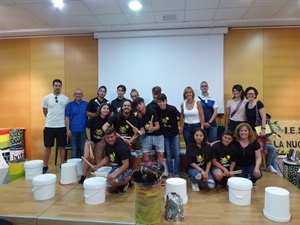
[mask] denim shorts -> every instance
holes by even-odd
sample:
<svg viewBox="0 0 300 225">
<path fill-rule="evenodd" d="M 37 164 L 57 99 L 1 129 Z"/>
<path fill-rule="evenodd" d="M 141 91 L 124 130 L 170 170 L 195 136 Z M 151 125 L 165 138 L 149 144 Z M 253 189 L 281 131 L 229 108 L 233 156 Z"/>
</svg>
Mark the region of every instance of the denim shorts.
<svg viewBox="0 0 300 225">
<path fill-rule="evenodd" d="M 130 169 L 126 169 L 123 173 L 118 176 L 112 181 L 117 182 L 118 182 L 125 179 L 132 174 L 132 170 Z M 110 174 L 114 173 L 115 172 L 120 168 L 118 167 L 112 167 L 112 168 L 109 173 Z M 106 186 L 108 187 L 112 187 L 107 180 Z"/>
<path fill-rule="evenodd" d="M 143 137 L 142 144 L 142 151 L 146 153 L 153 149 L 153 145 L 155 148 L 156 152 L 164 152 L 164 139 L 163 135 L 155 136 L 149 135 L 145 135 L 147 136 Z"/>
</svg>

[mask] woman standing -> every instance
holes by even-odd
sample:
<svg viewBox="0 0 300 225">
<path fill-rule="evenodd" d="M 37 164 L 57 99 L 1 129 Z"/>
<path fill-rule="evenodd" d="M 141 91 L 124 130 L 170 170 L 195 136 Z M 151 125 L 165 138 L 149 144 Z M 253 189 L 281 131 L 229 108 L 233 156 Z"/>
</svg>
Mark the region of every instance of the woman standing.
<svg viewBox="0 0 300 225">
<path fill-rule="evenodd" d="M 194 133 L 201 128 L 203 128 L 204 124 L 204 115 L 202 106 L 200 102 L 194 99 L 195 95 L 194 90 L 189 86 L 184 89 L 183 95 L 184 101 L 181 105 L 180 129 L 179 133 L 184 135 L 183 136 L 185 141 L 186 147 L 192 141 Z"/>
<path fill-rule="evenodd" d="M 90 153 L 90 149 L 92 149 L 92 153 L 96 156 L 96 163 L 98 164 L 103 159 L 104 153 L 104 132 L 102 129 L 103 125 L 108 121 L 108 118 L 110 114 L 110 110 L 109 109 L 110 107 L 108 103 L 102 103 L 96 113 L 95 117 L 93 117 L 89 120 L 88 121 L 86 130 L 86 134 L 87 140 L 85 144 L 84 155 L 85 160 L 89 160 L 91 156 Z M 82 174 L 79 184 L 83 184 L 84 180 L 85 180 L 88 168 L 87 162 L 83 161 L 82 168 Z"/>
<path fill-rule="evenodd" d="M 234 132 L 237 125 L 245 121 L 246 121 L 245 112 L 245 105 L 247 101 L 244 97 L 244 91 L 242 85 L 238 84 L 237 84 L 232 87 L 233 98 L 227 102 L 226 110 L 225 123 L 230 131 Z"/>
<path fill-rule="evenodd" d="M 187 148 L 186 157 L 187 155 L 188 174 L 191 180 L 191 186 L 193 191 L 200 191 L 199 187 L 202 188 L 206 188 L 208 191 L 216 187 L 216 184 L 214 180 L 213 176 L 210 171 L 211 167 L 212 154 L 211 153 L 211 148 L 209 144 L 207 144 L 207 138 L 204 129 L 201 128 L 194 133 L 193 139 Z"/>
<path fill-rule="evenodd" d="M 264 143 L 262 147 L 267 151 L 267 171 L 271 172 L 272 173 L 277 173 L 278 171 L 277 158 L 275 146 L 271 144 L 271 142 L 268 138 L 265 133 L 266 129 L 267 119 L 265 110 L 264 105 L 261 101 L 257 100 L 258 92 L 256 88 L 252 87 L 248 87 L 245 91 L 246 98 L 247 98 L 249 102 L 247 102 L 245 106 L 246 114 L 246 118 L 252 129 L 255 133 L 255 127 L 257 126 L 261 126 L 261 133 L 256 135 L 263 137 L 262 138 Z"/>
<path fill-rule="evenodd" d="M 255 134 L 251 127 L 248 123 L 241 123 L 236 127 L 234 135 L 236 139 L 235 143 L 237 150 L 236 170 L 242 170 L 242 174 L 236 175 L 238 176 L 246 178 L 249 176 L 254 186 L 256 186 L 256 181 L 262 177 L 262 174 L 260 170 L 261 158 L 261 147 L 259 143 L 256 139 Z"/>
</svg>

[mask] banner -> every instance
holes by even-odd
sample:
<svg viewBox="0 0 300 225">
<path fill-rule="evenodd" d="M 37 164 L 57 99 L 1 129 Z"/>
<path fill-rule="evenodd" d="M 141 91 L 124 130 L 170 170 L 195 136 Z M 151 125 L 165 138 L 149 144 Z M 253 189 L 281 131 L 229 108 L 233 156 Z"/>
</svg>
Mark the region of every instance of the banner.
<svg viewBox="0 0 300 225">
<path fill-rule="evenodd" d="M 275 135 L 273 134 L 271 137 L 272 140 L 274 145 L 277 149 L 284 149 L 288 150 L 291 149 L 300 150 L 300 120 L 292 120 L 288 121 L 284 120 L 271 120 L 271 124 L 273 129 L 274 129 Z"/>
</svg>

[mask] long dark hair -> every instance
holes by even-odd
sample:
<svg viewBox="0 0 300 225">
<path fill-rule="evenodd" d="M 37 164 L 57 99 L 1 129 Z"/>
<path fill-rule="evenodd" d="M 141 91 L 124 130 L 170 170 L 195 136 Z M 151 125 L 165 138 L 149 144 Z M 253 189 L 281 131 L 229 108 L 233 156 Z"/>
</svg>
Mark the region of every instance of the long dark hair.
<svg viewBox="0 0 300 225">
<path fill-rule="evenodd" d="M 109 114 L 108 114 L 107 118 L 110 117 L 110 106 L 106 101 L 105 103 L 101 103 L 95 115 L 95 117 L 97 117 L 101 114 L 101 110 L 105 105 L 108 106 L 109 110 Z"/>
<path fill-rule="evenodd" d="M 239 84 L 235 84 L 232 88 L 232 93 L 234 90 L 234 89 L 240 92 L 241 92 L 241 99 L 243 100 L 245 96 L 244 89 L 243 91 L 243 86 Z"/>
<path fill-rule="evenodd" d="M 205 129 L 199 128 L 194 134 L 199 131 L 204 135 L 202 136 L 204 136 L 202 141 L 200 145 L 201 150 L 204 152 L 205 157 L 205 161 L 207 161 L 206 157 L 207 157 L 209 149 L 210 146 L 207 143 L 207 136 L 205 131 L 203 130 Z M 189 146 L 191 149 L 195 149 L 198 148 L 197 145 L 196 140 L 195 142 L 194 135 L 192 140 L 193 141 L 191 141 Z"/>
</svg>

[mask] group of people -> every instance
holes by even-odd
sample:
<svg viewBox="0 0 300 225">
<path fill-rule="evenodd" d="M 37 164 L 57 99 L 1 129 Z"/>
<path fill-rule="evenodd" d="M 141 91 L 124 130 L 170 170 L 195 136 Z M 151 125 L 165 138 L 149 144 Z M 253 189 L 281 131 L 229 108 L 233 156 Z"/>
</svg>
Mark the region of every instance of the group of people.
<svg viewBox="0 0 300 225">
<path fill-rule="evenodd" d="M 261 145 L 257 140 L 255 132 L 256 121 L 254 122 L 253 115 L 257 117 L 257 110 L 260 117 L 260 124 L 262 129 L 261 136 L 265 137 L 264 128 L 266 121 L 263 103 L 254 101 L 258 93 L 256 88 L 246 88 L 248 101 L 243 99 L 244 92 L 239 85 L 233 87 L 234 98 L 227 103 L 226 120 L 229 129 L 224 132 L 221 140 L 217 143 L 217 126 L 216 119 L 218 106 L 214 98 L 208 94 L 208 83 L 204 80 L 200 85 L 201 95 L 196 100 L 194 90 L 190 87 L 185 87 L 183 94 L 183 100 L 180 113 L 175 106 L 168 104 L 167 96 L 162 91 L 161 87 L 157 86 L 152 88 L 153 100 L 147 106 L 135 88 L 130 92 L 131 100 L 125 98 L 126 87 L 120 84 L 117 88 L 117 98 L 110 102 L 105 98 L 107 91 L 106 86 L 100 86 L 96 97 L 87 102 L 83 98 L 83 92 L 80 88 L 74 91 L 74 100 L 69 102 L 69 98 L 61 93 L 62 83 L 58 78 L 52 82 L 53 92 L 44 97 L 42 106 L 46 121 L 44 132 L 44 163 L 43 174 L 49 171 L 48 163 L 55 138 L 60 154 L 61 165 L 65 161 L 65 147 L 67 143 L 66 134 L 71 145 L 72 151 L 72 157 L 83 157 L 87 160 L 95 157 L 95 164 L 92 168 L 94 171 L 109 164 L 112 168 L 107 178 L 108 191 L 122 193 L 126 192 L 130 181 L 132 169 L 131 148 L 140 143 L 144 161 L 150 160 L 150 151 L 155 150 L 158 163 L 162 163 L 165 155 L 169 177 L 179 177 L 180 169 L 180 135 L 183 135 L 186 147 L 187 172 L 192 182 L 192 189 L 198 192 L 201 188 L 210 189 L 215 188 L 217 182 L 227 182 L 233 170 L 242 169 L 241 176 L 248 177 L 255 183 L 262 175 L 259 169 L 261 161 L 260 149 Z M 86 178 L 89 167 L 87 163 L 83 161 L 83 174 L 78 183 L 82 184 Z M 273 164 L 275 159 L 271 157 L 269 167 L 275 171 L 277 165 Z M 266 141 L 264 145 L 270 154 L 272 145 Z"/>
</svg>

